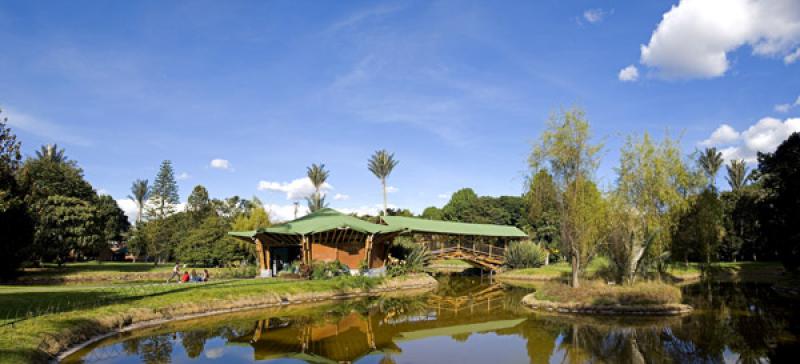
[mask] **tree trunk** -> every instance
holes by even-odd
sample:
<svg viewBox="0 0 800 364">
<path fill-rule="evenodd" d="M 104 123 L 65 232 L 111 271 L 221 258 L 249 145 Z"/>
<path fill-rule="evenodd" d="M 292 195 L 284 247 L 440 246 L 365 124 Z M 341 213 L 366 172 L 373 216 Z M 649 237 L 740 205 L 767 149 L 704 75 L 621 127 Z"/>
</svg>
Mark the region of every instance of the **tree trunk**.
<svg viewBox="0 0 800 364">
<path fill-rule="evenodd" d="M 387 197 L 386 182 L 385 178 L 380 179 L 382 183 L 383 197 L 383 208 L 384 216 L 387 216 L 387 207 L 388 209 Z"/>
<path fill-rule="evenodd" d="M 579 269 L 579 260 L 576 253 L 575 255 L 573 252 L 571 259 L 572 273 L 572 278 L 571 285 L 574 289 L 579 287 L 579 277 L 578 273 Z"/>
</svg>

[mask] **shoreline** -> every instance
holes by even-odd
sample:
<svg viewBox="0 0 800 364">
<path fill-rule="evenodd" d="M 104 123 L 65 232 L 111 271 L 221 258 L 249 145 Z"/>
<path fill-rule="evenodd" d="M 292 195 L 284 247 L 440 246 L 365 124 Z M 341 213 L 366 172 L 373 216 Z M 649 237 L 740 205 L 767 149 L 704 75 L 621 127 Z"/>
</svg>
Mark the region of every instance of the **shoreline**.
<svg viewBox="0 0 800 364">
<path fill-rule="evenodd" d="M 533 293 L 524 296 L 521 303 L 526 307 L 532 310 L 554 312 L 568 314 L 591 315 L 625 315 L 648 316 L 675 316 L 691 312 L 694 307 L 684 304 L 633 305 L 628 306 L 616 305 L 600 305 L 580 303 L 564 303 L 549 301 L 544 301 L 536 299 Z"/>
<path fill-rule="evenodd" d="M 48 335 L 43 340 L 39 350 L 50 358 L 49 362 L 59 362 L 71 355 L 97 342 L 117 334 L 160 325 L 165 323 L 245 311 L 330 301 L 344 300 L 363 297 L 378 296 L 386 293 L 416 291 L 423 293 L 435 288 L 438 283 L 435 279 L 427 275 L 416 275 L 407 277 L 388 279 L 376 287 L 370 289 L 358 288 L 320 292 L 312 292 L 284 295 L 269 295 L 254 303 L 252 297 L 220 302 L 225 307 L 202 307 L 197 311 L 184 312 L 178 307 L 167 307 L 157 310 L 150 310 L 149 314 L 137 317 L 136 309 L 103 317 L 96 318 L 94 328 L 79 327 Z"/>
</svg>

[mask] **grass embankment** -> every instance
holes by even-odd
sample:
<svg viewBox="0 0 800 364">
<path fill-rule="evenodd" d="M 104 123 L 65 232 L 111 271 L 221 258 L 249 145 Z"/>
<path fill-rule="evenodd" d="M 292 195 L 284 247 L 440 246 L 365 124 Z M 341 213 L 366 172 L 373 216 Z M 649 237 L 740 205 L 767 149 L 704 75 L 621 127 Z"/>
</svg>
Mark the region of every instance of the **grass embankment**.
<svg viewBox="0 0 800 364">
<path fill-rule="evenodd" d="M 228 312 L 232 310 L 337 298 L 419 287 L 432 287 L 436 282 L 426 274 L 384 280 L 364 277 L 345 277 L 328 280 L 310 281 L 265 280 L 227 280 L 188 284 L 142 284 L 93 286 L 58 286 L 54 287 L 32 286 L 0 286 L 0 320 L 4 320 L 0 329 L 0 363 L 42 362 L 71 346 L 122 327 L 210 312 Z"/>
<path fill-rule="evenodd" d="M 528 268 L 508 270 L 498 274 L 497 278 L 501 280 L 517 281 L 544 281 L 555 280 L 569 277 L 571 273 L 571 265 L 567 262 L 559 262 L 536 268 Z M 592 277 L 595 273 L 608 266 L 607 258 L 599 257 L 592 260 L 586 268 L 586 275 Z"/>
<path fill-rule="evenodd" d="M 713 280 L 723 282 L 776 282 L 783 279 L 785 271 L 780 263 L 776 262 L 720 262 L 718 263 L 712 263 L 709 269 L 709 274 Z M 678 263 L 670 265 L 667 269 L 667 273 L 676 281 L 695 281 L 702 278 L 702 266 L 698 263 L 693 263 L 685 264 Z"/>
<path fill-rule="evenodd" d="M 174 263 L 155 265 L 151 263 L 107 262 L 98 263 L 94 262 L 69 263 L 60 267 L 53 264 L 48 264 L 41 268 L 34 268 L 26 269 L 18 279 L 8 283 L 21 284 L 71 284 L 131 282 L 153 282 L 164 281 L 169 278 Z M 239 268 L 207 268 L 213 278 L 237 278 L 252 277 L 256 275 L 256 268 L 252 266 Z M 204 268 L 182 267 L 181 272 L 194 270 L 201 273 Z"/>
<path fill-rule="evenodd" d="M 473 268 L 473 266 L 467 262 L 459 259 L 442 259 L 440 260 L 432 260 L 426 268 L 431 271 L 438 272 L 461 272 L 467 269 Z"/>
<path fill-rule="evenodd" d="M 682 297 L 680 289 L 672 285 L 659 282 L 643 282 L 625 286 L 611 285 L 598 281 L 587 280 L 582 282 L 580 288 L 573 288 L 567 285 L 553 281 L 542 283 L 534 293 L 530 294 L 523 299 L 523 303 L 533 308 L 552 311 L 579 313 L 608 314 L 650 314 L 654 315 L 675 314 L 691 311 L 691 306 L 681 304 Z"/>
</svg>

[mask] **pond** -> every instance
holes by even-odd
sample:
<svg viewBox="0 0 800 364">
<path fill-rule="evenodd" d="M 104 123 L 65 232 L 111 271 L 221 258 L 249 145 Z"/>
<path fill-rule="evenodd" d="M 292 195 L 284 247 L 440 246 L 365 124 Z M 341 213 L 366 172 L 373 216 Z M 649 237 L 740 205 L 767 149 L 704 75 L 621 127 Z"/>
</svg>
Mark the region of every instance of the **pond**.
<svg viewBox="0 0 800 364">
<path fill-rule="evenodd" d="M 793 306 L 765 284 L 695 284 L 684 288 L 685 301 L 697 309 L 683 317 L 658 318 L 567 316 L 529 312 L 518 303 L 529 290 L 493 284 L 479 277 L 440 276 L 440 286 L 435 292 L 411 298 L 383 297 L 240 313 L 172 323 L 117 335 L 86 348 L 66 359 L 66 363 L 202 363 L 206 362 L 245 363 L 256 361 L 271 363 L 556 363 L 600 362 L 605 363 L 796 362 L 800 356 L 800 317 Z"/>
</svg>

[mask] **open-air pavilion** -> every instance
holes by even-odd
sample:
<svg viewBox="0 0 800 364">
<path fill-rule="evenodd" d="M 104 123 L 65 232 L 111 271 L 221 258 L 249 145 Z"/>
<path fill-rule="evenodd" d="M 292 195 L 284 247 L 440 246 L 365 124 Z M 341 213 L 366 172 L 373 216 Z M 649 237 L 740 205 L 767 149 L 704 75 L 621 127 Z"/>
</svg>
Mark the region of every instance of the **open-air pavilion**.
<svg viewBox="0 0 800 364">
<path fill-rule="evenodd" d="M 527 234 L 513 226 L 465 223 L 396 216 L 381 217 L 381 224 L 376 224 L 326 208 L 291 221 L 273 226 L 250 231 L 229 232 L 230 235 L 255 244 L 261 276 L 272 276 L 286 265 L 295 261 L 310 265 L 313 261 L 339 261 L 355 271 L 363 267 L 374 270 L 383 268 L 386 263 L 389 245 L 399 234 L 411 234 L 417 242 L 426 245 L 435 257 L 461 259 L 481 267 L 494 270 L 503 265 L 505 248 L 511 241 L 527 239 Z"/>
</svg>

